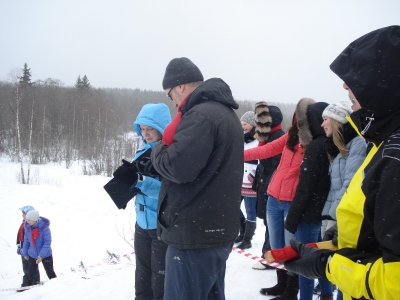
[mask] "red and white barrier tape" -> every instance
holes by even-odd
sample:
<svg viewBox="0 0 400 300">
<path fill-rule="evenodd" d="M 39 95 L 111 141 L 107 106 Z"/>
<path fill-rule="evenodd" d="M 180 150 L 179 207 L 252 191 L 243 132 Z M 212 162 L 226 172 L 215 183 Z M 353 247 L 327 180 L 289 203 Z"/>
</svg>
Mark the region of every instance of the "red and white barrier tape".
<svg viewBox="0 0 400 300">
<path fill-rule="evenodd" d="M 263 259 L 244 250 L 242 250 L 236 247 L 233 247 L 232 250 L 233 251 L 244 256 L 249 258 L 255 261 L 266 264 L 279 269 L 285 269 L 283 265 L 278 263 L 269 263 L 264 259 Z M 79 268 L 78 270 L 72 269 L 70 270 L 74 273 L 82 272 L 86 272 L 88 269 L 92 269 L 98 266 L 100 266 L 104 264 L 105 263 L 97 263 L 97 264 L 86 266 L 83 268 Z M 42 285 L 43 283 L 40 284 L 26 287 L 22 288 L 18 288 L 0 289 L 0 291 L 9 291 L 22 290 L 26 290 Z M 135 252 L 131 252 L 130 254 L 125 254 L 121 255 L 124 257 L 128 257 L 131 254 L 135 254 Z"/>
<path fill-rule="evenodd" d="M 13 291 L 22 291 L 31 289 L 35 287 L 37 287 L 44 284 L 46 282 L 42 282 L 42 283 L 36 285 L 26 286 L 28 287 L 10 288 L 0 289 L 0 292 Z M 80 268 L 76 270 L 76 269 L 71 268 L 71 272 L 75 273 L 84 272 L 86 273 L 87 270 L 92 269 L 99 266 L 106 264 L 104 263 L 97 263 L 97 264 L 81 267 Z M 136 253 L 134 252 L 132 252 L 128 254 L 123 254 L 122 257 L 126 257 L 129 258 L 129 255 L 134 254 Z M 119 255 L 117 258 L 119 259 Z"/>
<path fill-rule="evenodd" d="M 88 265 L 90 266 L 83 265 L 82 261 L 81 264 L 77 270 L 72 268 L 71 269 L 72 272 L 74 273 L 85 272 L 85 274 L 87 270 L 92 269 L 99 266 L 107 264 L 110 264 L 108 263 L 97 263 L 93 265 Z M 132 254 L 135 254 L 135 252 L 132 252 L 128 254 L 122 254 L 122 257 L 125 257 L 129 259 L 130 260 L 129 256 Z M 113 253 L 109 253 L 110 256 L 112 254 L 119 262 L 120 256 L 121 255 L 116 255 Z"/>
<path fill-rule="evenodd" d="M 79 268 L 78 270 L 74 269 L 72 269 L 70 270 L 74 273 L 82 272 L 86 272 L 88 269 L 92 269 L 98 266 L 103 265 L 103 263 L 98 263 L 93 265 L 87 266 L 84 267 L 86 268 Z"/>
<path fill-rule="evenodd" d="M 284 266 L 281 264 L 273 262 L 274 263 L 269 263 L 264 259 L 255 255 L 252 254 L 244 250 L 242 250 L 234 246 L 232 249 L 232 251 L 234 251 L 239 254 L 243 254 L 244 256 L 249 258 L 255 261 L 269 265 L 275 268 L 281 269 L 285 270 Z"/>
</svg>

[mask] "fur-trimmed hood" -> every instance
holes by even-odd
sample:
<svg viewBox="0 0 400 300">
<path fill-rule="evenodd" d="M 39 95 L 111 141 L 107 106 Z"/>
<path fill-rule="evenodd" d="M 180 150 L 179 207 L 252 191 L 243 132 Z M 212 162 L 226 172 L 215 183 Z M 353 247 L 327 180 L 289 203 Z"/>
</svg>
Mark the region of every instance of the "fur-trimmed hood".
<svg viewBox="0 0 400 300">
<path fill-rule="evenodd" d="M 307 146 L 314 139 L 319 136 L 325 136 L 325 133 L 321 125 L 323 121 L 322 114 L 324 110 L 329 104 L 324 102 L 315 102 L 315 100 L 308 98 L 302 98 L 297 105 L 296 110 L 297 125 L 299 130 L 299 138 L 300 142 L 303 146 Z"/>
<path fill-rule="evenodd" d="M 316 103 L 316 101 L 310 98 L 301 98 L 297 105 L 295 113 L 296 115 L 297 124 L 299 131 L 298 136 L 299 134 L 299 140 L 301 144 L 305 146 L 307 145 L 312 141 L 313 137 L 310 130 L 309 125 L 307 118 L 307 114 L 308 106 L 312 104 Z"/>
</svg>

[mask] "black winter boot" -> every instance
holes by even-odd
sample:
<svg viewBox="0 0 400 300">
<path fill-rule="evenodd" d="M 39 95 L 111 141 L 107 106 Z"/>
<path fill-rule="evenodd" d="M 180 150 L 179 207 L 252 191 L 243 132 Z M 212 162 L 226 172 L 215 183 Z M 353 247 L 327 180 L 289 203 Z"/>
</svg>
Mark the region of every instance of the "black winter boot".
<svg viewBox="0 0 400 300">
<path fill-rule="evenodd" d="M 273 300 L 296 300 L 298 299 L 297 296 L 299 289 L 298 275 L 297 274 L 295 275 L 288 275 L 288 277 L 285 291 L 280 296 L 270 299 Z"/>
<path fill-rule="evenodd" d="M 236 247 L 242 250 L 251 248 L 252 246 L 251 241 L 255 232 L 256 228 L 256 222 L 246 221 L 246 226 L 243 241 Z"/>
<path fill-rule="evenodd" d="M 284 292 L 286 288 L 288 275 L 286 270 L 278 269 L 276 269 L 277 277 L 277 283 L 275 286 L 268 288 L 263 288 L 259 291 L 263 295 L 269 295 L 276 296 L 280 295 Z"/>
<path fill-rule="evenodd" d="M 234 242 L 235 243 L 241 243 L 244 237 L 244 235 L 246 227 L 246 220 L 243 216 L 242 218 L 241 216 L 240 221 L 239 235 Z"/>
</svg>

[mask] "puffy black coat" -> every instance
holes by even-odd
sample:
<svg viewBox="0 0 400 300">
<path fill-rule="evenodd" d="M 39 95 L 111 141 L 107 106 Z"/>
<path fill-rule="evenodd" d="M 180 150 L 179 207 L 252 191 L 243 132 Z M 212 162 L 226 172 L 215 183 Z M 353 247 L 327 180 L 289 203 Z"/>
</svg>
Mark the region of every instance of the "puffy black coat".
<svg viewBox="0 0 400 300">
<path fill-rule="evenodd" d="M 281 158 L 281 154 L 269 158 L 261 159 L 257 167 L 253 184 L 252 188 L 257 194 L 257 198 L 256 211 L 257 217 L 266 220 L 266 201 L 265 197 L 267 189 L 272 177 L 278 166 Z M 281 129 L 281 125 L 283 118 L 282 111 L 276 106 L 270 105 L 267 106 L 269 114 L 272 120 L 271 125 L 271 130 L 265 143 L 269 143 L 279 138 L 286 133 Z"/>
<path fill-rule="evenodd" d="M 183 115 L 174 136 L 174 141 L 169 147 L 162 142 L 154 148 L 151 157 L 154 167 L 163 178 L 159 197 L 158 216 L 158 234 L 164 242 L 174 247 L 186 249 L 212 247 L 233 242 L 237 236 L 239 225 L 241 190 L 244 163 L 243 154 L 243 131 L 239 120 L 232 108 L 237 109 L 238 105 L 233 98 L 229 87 L 222 79 L 214 78 L 204 82 L 189 96 L 181 110 Z"/>
<path fill-rule="evenodd" d="M 299 183 L 285 222 L 285 228 L 294 234 L 297 230 L 297 225 L 300 220 L 312 223 L 322 221 L 321 213 L 327 198 L 330 189 L 329 162 L 327 154 L 325 150 L 324 143 L 326 136 L 324 131 L 321 126 L 323 121 L 322 117 L 322 113 L 328 104 L 323 102 L 308 105 L 307 112 L 308 129 L 313 139 L 306 146 L 303 161 L 300 168 L 300 174 Z"/>
</svg>

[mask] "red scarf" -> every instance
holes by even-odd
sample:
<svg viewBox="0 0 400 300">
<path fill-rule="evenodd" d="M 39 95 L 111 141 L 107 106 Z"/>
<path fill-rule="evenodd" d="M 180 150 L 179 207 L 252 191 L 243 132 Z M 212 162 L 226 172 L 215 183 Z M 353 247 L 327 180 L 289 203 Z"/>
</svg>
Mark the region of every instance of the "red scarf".
<svg viewBox="0 0 400 300">
<path fill-rule="evenodd" d="M 32 246 L 35 246 L 35 239 L 39 237 L 39 228 L 33 228 L 31 231 L 32 243 L 31 241 Z"/>
<path fill-rule="evenodd" d="M 181 109 L 186 101 L 188 97 L 186 97 L 179 106 L 178 108 L 178 112 L 174 118 L 170 123 L 164 130 L 164 132 L 162 140 L 167 146 L 170 146 L 173 142 L 173 138 L 180 122 L 182 117 L 182 113 Z"/>
</svg>

